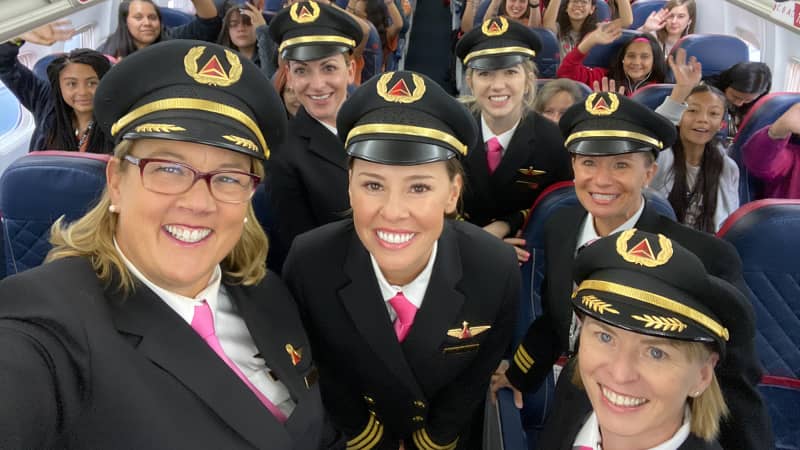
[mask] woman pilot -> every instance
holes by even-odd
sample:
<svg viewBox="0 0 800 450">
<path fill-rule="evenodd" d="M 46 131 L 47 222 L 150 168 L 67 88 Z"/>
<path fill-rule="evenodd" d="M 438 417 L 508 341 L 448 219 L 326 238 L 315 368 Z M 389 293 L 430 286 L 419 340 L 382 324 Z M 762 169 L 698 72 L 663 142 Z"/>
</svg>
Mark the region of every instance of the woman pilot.
<svg viewBox="0 0 800 450">
<path fill-rule="evenodd" d="M 714 369 L 725 356 L 728 341 L 754 327 L 749 301 L 737 288 L 721 279 L 709 275 L 698 257 L 663 235 L 631 229 L 598 240 L 580 253 L 575 262 L 575 281 L 578 287 L 570 302 L 581 322 L 578 352 L 559 377 L 553 410 L 540 437 L 539 448 L 551 450 L 606 450 L 629 449 L 689 450 L 722 450 L 716 439 L 721 420 L 729 414 Z"/>
<path fill-rule="evenodd" d="M 536 78 L 533 57 L 542 46 L 537 34 L 525 26 L 501 16 L 484 21 L 483 26 L 470 30 L 457 44 L 456 53 L 466 68 L 466 80 L 475 98 L 471 106 L 481 132 L 479 139 L 464 159 L 466 178 L 464 201 L 465 218 L 501 239 L 508 238 L 507 243 L 524 246 L 524 242 L 515 238 L 535 200 L 542 191 L 554 182 L 570 180 L 571 173 L 568 153 L 564 149 L 562 137 L 558 126 L 532 110 L 536 89 Z M 528 255 L 523 249 L 517 249 L 520 259 L 524 261 Z"/>
<path fill-rule="evenodd" d="M 350 205 L 347 194 L 347 157 L 336 130 L 337 115 L 348 94 L 348 85 L 354 81 L 355 65 L 352 52 L 363 36 L 363 31 L 354 19 L 337 7 L 313 1 L 299 1 L 280 11 L 273 19 L 269 28 L 270 35 L 277 44 L 280 56 L 287 65 L 287 86 L 292 89 L 302 106 L 291 121 L 286 142 L 280 146 L 270 167 L 271 199 L 276 215 L 276 227 L 269 267 L 279 269 L 294 237 L 313 228 L 343 218 Z"/>
<path fill-rule="evenodd" d="M 5 279 L 0 284 L 0 399 L 0 448 L 127 449 L 161 448 L 224 449 L 317 449 L 336 445 L 336 434 L 324 432 L 324 413 L 306 335 L 293 299 L 278 276 L 264 269 L 268 242 L 249 201 L 263 173 L 262 163 L 285 134 L 286 120 L 277 94 L 253 63 L 214 43 L 173 39 L 135 52 L 110 70 L 95 93 L 95 106 L 100 128 L 117 143 L 106 169 L 107 185 L 97 205 L 71 225 L 58 220 L 50 232 L 53 247 L 44 265 Z"/>
<path fill-rule="evenodd" d="M 455 214 L 463 182 L 460 162 L 478 133 L 469 111 L 427 77 L 411 72 L 389 72 L 362 85 L 344 105 L 338 119 L 338 130 L 350 157 L 348 189 L 353 218 L 323 226 L 296 238 L 284 268 L 283 276 L 297 300 L 317 358 L 324 404 L 333 421 L 349 439 L 348 447 L 363 449 L 471 449 L 480 447 L 481 436 L 473 421 L 481 410 L 490 376 L 510 341 L 517 310 L 520 277 L 513 249 L 471 224 L 447 219 Z"/>
<path fill-rule="evenodd" d="M 732 245 L 713 236 L 685 227 L 662 215 L 644 199 L 643 192 L 657 171 L 656 157 L 660 151 L 671 146 L 676 138 L 676 129 L 671 122 L 648 108 L 624 96 L 609 92 L 597 92 L 567 110 L 560 123 L 573 164 L 575 190 L 579 205 L 562 208 L 549 218 L 544 231 L 546 266 L 542 292 L 543 314 L 534 321 L 517 349 L 508 371 L 495 377 L 493 388 L 510 385 L 522 391 L 535 390 L 548 374 L 561 354 L 574 350 L 577 322 L 567 302 L 573 291 L 572 269 L 576 252 L 595 240 L 613 233 L 635 227 L 645 231 L 664 234 L 697 255 L 704 264 L 708 273 L 728 281 L 744 292 L 749 292 L 743 280 L 741 261 Z M 732 413 L 723 423 L 720 441 L 724 448 L 759 449 L 763 442 L 769 442 L 771 434 L 765 408 L 756 387 L 762 373 L 755 351 L 755 328 L 751 327 L 733 338 L 728 347 L 728 357 L 717 369 L 721 387 Z"/>
</svg>

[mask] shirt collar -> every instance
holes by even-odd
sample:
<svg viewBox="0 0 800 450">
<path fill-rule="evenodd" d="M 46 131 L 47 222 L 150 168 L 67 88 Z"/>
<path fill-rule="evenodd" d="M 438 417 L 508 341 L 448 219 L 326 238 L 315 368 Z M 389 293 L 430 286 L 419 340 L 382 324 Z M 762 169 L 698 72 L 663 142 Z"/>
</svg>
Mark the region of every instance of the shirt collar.
<svg viewBox="0 0 800 450">
<path fill-rule="evenodd" d="M 482 135 L 484 139 L 484 144 L 489 140 L 494 137 L 496 137 L 501 145 L 504 153 L 510 143 L 514 133 L 520 122 L 519 119 L 516 123 L 511 129 L 498 135 L 496 135 L 491 131 L 487 125 L 483 115 L 481 115 L 481 119 Z"/>
<path fill-rule="evenodd" d="M 221 283 L 221 270 L 219 265 L 215 266 L 213 273 L 206 288 L 193 298 L 186 297 L 182 295 L 172 292 L 157 285 L 144 276 L 136 267 L 124 254 L 117 243 L 116 239 L 114 239 L 114 245 L 125 265 L 132 274 L 150 289 L 185 321 L 190 324 L 194 315 L 194 307 L 198 305 L 204 300 L 208 303 L 212 311 L 216 311 L 218 306 L 218 295 Z"/>
<path fill-rule="evenodd" d="M 311 117 L 319 123 L 329 131 L 335 136 L 338 136 L 338 131 L 336 127 L 331 126 L 312 116 Z"/>
<path fill-rule="evenodd" d="M 596 414 L 592 412 L 578 433 L 573 443 L 573 448 L 578 447 L 585 447 L 594 450 L 602 450 L 602 439 Z M 690 410 L 687 406 L 684 411 L 684 417 L 682 425 L 670 439 L 647 450 L 677 450 L 685 441 L 689 437 L 691 420 L 692 415 Z"/>
<path fill-rule="evenodd" d="M 576 249 L 580 248 L 589 243 L 602 237 L 598 235 L 594 225 L 593 215 L 588 211 L 583 223 L 577 244 Z M 621 225 L 612 231 L 609 235 L 621 231 L 633 228 L 641 216 L 645 205 L 645 201 L 643 197 L 640 207 L 634 215 Z"/>
<path fill-rule="evenodd" d="M 438 241 L 434 243 L 432 252 L 428 262 L 423 270 L 416 278 L 406 285 L 402 286 L 391 285 L 382 273 L 374 257 L 370 253 L 370 258 L 374 272 L 376 276 L 383 300 L 387 302 L 399 292 L 402 292 L 407 299 L 419 309 L 430 280 L 434 263 L 438 248 Z"/>
</svg>

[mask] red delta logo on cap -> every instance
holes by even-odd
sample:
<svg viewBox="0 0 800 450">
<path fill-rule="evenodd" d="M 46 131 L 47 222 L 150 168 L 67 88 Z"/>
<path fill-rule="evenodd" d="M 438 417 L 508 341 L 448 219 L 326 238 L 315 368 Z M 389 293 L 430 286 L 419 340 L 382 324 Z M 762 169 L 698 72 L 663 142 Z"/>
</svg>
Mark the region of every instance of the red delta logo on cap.
<svg viewBox="0 0 800 450">
<path fill-rule="evenodd" d="M 585 102 L 585 107 L 586 111 L 593 115 L 600 116 L 607 116 L 612 114 L 618 110 L 620 102 L 616 94 L 612 92 L 601 93 L 595 92 L 588 96 Z M 608 101 L 605 100 L 607 96 Z"/>
<path fill-rule="evenodd" d="M 660 266 L 667 263 L 671 258 L 673 254 L 672 242 L 662 234 L 658 234 L 658 244 L 660 248 L 659 252 L 655 254 L 650 243 L 646 237 L 629 249 L 627 244 L 636 232 L 636 229 L 630 229 L 621 233 L 617 239 L 616 244 L 616 251 L 625 261 L 647 267 L 651 268 Z"/>
<path fill-rule="evenodd" d="M 407 82 L 403 77 L 399 79 L 389 88 L 389 83 L 395 75 L 395 72 L 388 72 L 381 76 L 376 85 L 377 92 L 380 97 L 389 102 L 408 104 L 413 103 L 419 100 L 424 96 L 426 89 L 425 80 L 417 74 L 411 74 L 411 81 L 414 89 L 410 89 Z"/>
<path fill-rule="evenodd" d="M 206 50 L 206 46 L 197 46 L 190 49 L 184 58 L 184 65 L 186 73 L 197 82 L 203 84 L 225 87 L 230 86 L 238 82 L 242 75 L 243 69 L 240 59 L 235 53 L 229 50 L 225 50 L 226 59 L 230 67 L 229 71 L 225 70 L 216 54 L 212 55 L 199 71 L 197 62 Z"/>
<path fill-rule="evenodd" d="M 490 19 L 484 22 L 481 28 L 481 30 L 485 36 L 496 36 L 504 34 L 508 29 L 509 25 L 507 19 L 501 16 L 494 18 Z"/>
</svg>

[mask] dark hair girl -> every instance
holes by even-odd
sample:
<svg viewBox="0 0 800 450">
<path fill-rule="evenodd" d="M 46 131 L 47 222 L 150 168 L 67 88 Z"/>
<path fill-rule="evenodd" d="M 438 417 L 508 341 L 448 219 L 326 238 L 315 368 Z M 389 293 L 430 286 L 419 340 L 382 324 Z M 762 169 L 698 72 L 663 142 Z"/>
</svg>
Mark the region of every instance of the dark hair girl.
<svg viewBox="0 0 800 450">
<path fill-rule="evenodd" d="M 187 24 L 168 28 L 164 26 L 160 9 L 152 0 L 124 0 L 119 4 L 117 28 L 101 46 L 98 51 L 120 58 L 125 57 L 139 49 L 167 39 L 175 38 L 204 40 L 211 42 L 215 41 L 221 27 L 221 20 L 217 14 L 217 9 L 213 0 L 192 0 L 197 12 L 197 17 Z"/>
<path fill-rule="evenodd" d="M 715 87 L 724 93 L 728 103 L 728 109 L 730 116 L 728 123 L 728 136 L 730 140 L 734 137 L 743 118 L 756 102 L 770 91 L 772 78 L 771 71 L 765 63 L 757 62 L 742 62 L 734 65 L 719 74 L 707 78 L 705 82 Z"/>
</svg>

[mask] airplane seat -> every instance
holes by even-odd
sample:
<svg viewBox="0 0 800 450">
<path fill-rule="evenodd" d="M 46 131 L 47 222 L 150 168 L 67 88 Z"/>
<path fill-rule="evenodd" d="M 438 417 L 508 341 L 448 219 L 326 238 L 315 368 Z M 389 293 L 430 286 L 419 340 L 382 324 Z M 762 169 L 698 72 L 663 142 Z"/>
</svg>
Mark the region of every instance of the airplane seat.
<svg viewBox="0 0 800 450">
<path fill-rule="evenodd" d="M 254 212 L 255 215 L 268 237 L 272 237 L 272 231 L 274 228 L 275 222 L 275 218 L 271 208 L 271 204 L 268 190 L 266 188 L 266 184 L 262 181 L 257 187 L 251 200 Z"/>
<path fill-rule="evenodd" d="M 592 89 L 584 83 L 578 81 L 572 80 L 577 86 L 582 96 L 580 100 L 584 100 L 588 95 L 592 93 Z M 541 89 L 546 83 L 553 80 L 552 78 L 537 78 L 537 89 Z"/>
<path fill-rule="evenodd" d="M 553 184 L 543 191 L 536 200 L 523 230 L 522 236 L 525 240 L 527 249 L 531 254 L 530 259 L 521 266 L 521 280 L 520 303 L 517 323 L 512 342 L 512 349 L 516 349 L 534 320 L 542 314 L 542 284 L 545 275 L 544 232 L 545 224 L 556 210 L 578 204 L 573 182 L 566 181 Z M 498 408 L 500 417 L 502 438 L 506 449 L 535 448 L 538 434 L 544 425 L 546 417 L 554 400 L 555 377 L 552 372 L 536 392 L 530 392 L 523 395 L 523 410 L 517 410 L 513 403 L 513 397 L 506 394 L 498 397 Z M 647 202 L 661 214 L 675 220 L 675 215 L 669 203 L 653 191 L 647 190 L 644 194 Z M 526 444 L 519 447 L 519 441 Z"/>
<path fill-rule="evenodd" d="M 613 42 L 609 44 L 599 45 L 594 46 L 585 57 L 583 64 L 588 67 L 598 67 L 609 68 L 619 52 L 623 44 L 641 33 L 628 29 L 622 31 L 622 35 Z M 597 5 L 606 4 L 602 0 Z"/>
<path fill-rule="evenodd" d="M 611 20 L 611 13 L 610 8 L 605 0 L 597 0 L 596 3 L 597 22 L 599 23 Z"/>
<path fill-rule="evenodd" d="M 481 0 L 476 10 L 475 15 L 473 21 L 473 28 L 482 26 L 484 16 L 492 0 Z"/>
<path fill-rule="evenodd" d="M 542 49 L 534 56 L 534 61 L 538 70 L 538 76 L 545 78 L 555 78 L 558 67 L 561 61 L 560 48 L 559 40 L 555 33 L 548 29 L 544 28 L 531 28 L 538 36 L 542 44 Z"/>
<path fill-rule="evenodd" d="M 47 68 L 52 61 L 56 58 L 64 54 L 63 52 L 59 52 L 46 55 L 37 60 L 32 69 L 32 73 L 41 79 L 49 82 L 47 72 Z"/>
<path fill-rule="evenodd" d="M 720 73 L 737 63 L 749 61 L 749 51 L 746 43 L 741 39 L 735 36 L 719 34 L 692 34 L 683 37 L 674 45 L 670 52 L 672 56 L 680 47 L 686 50 L 687 57 L 695 56 L 702 65 L 702 77 L 706 77 Z M 674 77 L 668 67 L 667 82 L 674 82 Z"/>
<path fill-rule="evenodd" d="M 166 27 L 171 27 L 183 25 L 188 23 L 193 20 L 193 16 L 183 11 L 167 7 L 159 6 L 163 24 Z"/>
<path fill-rule="evenodd" d="M 633 14 L 633 24 L 627 28 L 634 30 L 637 29 L 643 25 L 651 13 L 656 12 L 664 8 L 667 0 L 640 0 L 633 3 L 631 6 Z"/>
<path fill-rule="evenodd" d="M 105 167 L 111 155 L 58 151 L 43 151 L 30 153 L 16 160 L 5 170 L 0 178 L 0 210 L 2 214 L 2 226 L 5 275 L 11 275 L 41 264 L 51 247 L 48 241 L 50 225 L 63 214 L 68 222 L 78 219 L 96 203 L 105 185 Z"/>
<path fill-rule="evenodd" d="M 790 107 L 794 104 L 800 102 L 800 92 L 775 92 L 764 96 L 754 105 L 743 119 L 736 136 L 728 151 L 731 158 L 737 163 L 740 173 L 740 184 L 739 188 L 740 204 L 744 204 L 750 201 L 762 198 L 762 182 L 757 178 L 749 173 L 743 162 L 743 148 L 752 135 L 764 127 L 773 123 Z"/>
<path fill-rule="evenodd" d="M 750 298 L 756 315 L 756 350 L 766 375 L 759 387 L 769 411 L 776 440 L 776 448 L 798 450 L 800 443 L 800 417 L 797 413 L 797 407 L 800 403 L 800 267 L 797 263 L 797 255 L 800 250 L 800 235 L 796 232 L 800 227 L 800 200 L 778 199 L 766 199 L 751 202 L 738 209 L 725 222 L 717 235 L 734 245 L 742 260 L 744 278 L 750 290 Z"/>
<path fill-rule="evenodd" d="M 660 106 L 667 97 L 669 97 L 675 85 L 670 83 L 658 83 L 656 84 L 650 84 L 638 89 L 631 95 L 631 99 L 646 106 L 652 110 L 654 110 Z"/>
</svg>

